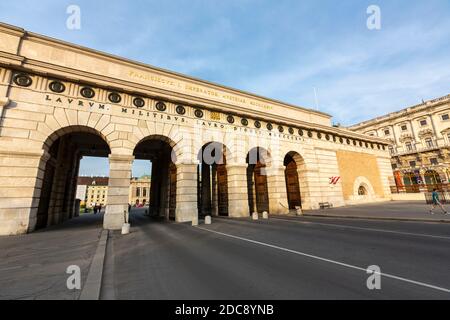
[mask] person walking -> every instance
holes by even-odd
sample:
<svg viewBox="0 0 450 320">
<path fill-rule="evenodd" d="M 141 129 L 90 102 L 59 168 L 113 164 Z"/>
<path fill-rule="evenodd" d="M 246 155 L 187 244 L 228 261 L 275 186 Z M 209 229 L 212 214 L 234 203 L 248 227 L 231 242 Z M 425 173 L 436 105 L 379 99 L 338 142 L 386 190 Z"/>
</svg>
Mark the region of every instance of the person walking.
<svg viewBox="0 0 450 320">
<path fill-rule="evenodd" d="M 435 206 L 439 206 L 444 213 L 444 214 L 448 215 L 449 214 L 442 204 L 441 203 L 439 199 L 439 195 L 436 189 L 433 189 L 432 196 L 432 206 L 429 213 L 434 214 L 433 210 L 437 207 Z"/>
</svg>

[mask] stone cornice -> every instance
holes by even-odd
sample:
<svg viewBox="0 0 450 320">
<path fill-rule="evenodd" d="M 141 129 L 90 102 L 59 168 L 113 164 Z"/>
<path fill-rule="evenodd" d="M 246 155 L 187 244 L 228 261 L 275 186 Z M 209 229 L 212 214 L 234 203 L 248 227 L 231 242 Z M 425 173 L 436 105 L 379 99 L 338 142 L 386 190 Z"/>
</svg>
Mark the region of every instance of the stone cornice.
<svg viewBox="0 0 450 320">
<path fill-rule="evenodd" d="M 21 32 L 25 34 L 24 41 L 30 41 L 35 43 L 39 43 L 81 54 L 112 63 L 138 69 L 144 72 L 150 72 L 173 78 L 181 81 L 185 81 L 211 88 L 217 90 L 222 90 L 229 93 L 254 99 L 262 102 L 276 105 L 282 107 L 297 110 L 301 110 L 307 113 L 314 114 L 319 116 L 331 118 L 331 116 L 325 113 L 279 101 L 271 98 L 264 97 L 251 93 L 196 78 L 142 63 L 95 50 L 56 39 L 31 32 L 27 32 L 22 29 L 8 25 L 0 24 L 3 29 L 11 28 L 14 32 Z"/>
<path fill-rule="evenodd" d="M 428 101 L 424 103 L 406 108 L 399 111 L 390 113 L 386 115 L 362 122 L 348 127 L 351 130 L 361 130 L 372 126 L 379 125 L 392 121 L 399 118 L 406 117 L 405 121 L 410 120 L 411 115 L 427 110 L 431 108 L 435 108 L 450 102 L 450 94 L 445 96 L 444 96 Z M 414 116 L 413 119 L 419 118 L 426 115 L 420 115 L 418 116 Z M 385 124 L 385 126 L 391 125 L 393 124 Z"/>
<path fill-rule="evenodd" d="M 171 92 L 172 91 L 150 88 L 140 85 L 106 77 L 101 77 L 83 72 L 57 66 L 55 73 L 50 67 L 40 62 L 27 60 L 23 67 L 17 70 L 21 72 L 31 71 L 28 73 L 52 79 L 57 79 L 82 85 L 88 85 L 110 91 L 116 91 L 134 96 L 142 96 L 152 99 L 204 109 L 266 122 L 271 122 L 278 125 L 297 127 L 306 130 L 310 130 L 342 137 L 387 145 L 388 143 L 385 139 L 377 137 L 372 137 L 343 128 L 339 128 L 298 120 L 287 116 L 268 114 L 258 111 L 251 112 L 246 112 L 233 105 L 217 102 L 212 103 L 205 99 L 194 96 L 190 96 Z M 35 72 L 38 71 L 30 66 L 39 66 L 41 72 Z M 70 74 L 79 75 L 69 77 Z M 22 89 L 28 90 L 27 87 Z"/>
</svg>

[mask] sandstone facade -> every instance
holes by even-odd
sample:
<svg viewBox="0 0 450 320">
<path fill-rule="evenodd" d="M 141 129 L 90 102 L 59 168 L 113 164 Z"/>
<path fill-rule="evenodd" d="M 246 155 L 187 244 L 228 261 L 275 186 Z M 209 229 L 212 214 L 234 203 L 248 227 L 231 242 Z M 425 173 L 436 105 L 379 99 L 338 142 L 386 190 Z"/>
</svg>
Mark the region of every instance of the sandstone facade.
<svg viewBox="0 0 450 320">
<path fill-rule="evenodd" d="M 0 235 L 25 233 L 72 218 L 80 157 L 87 155 L 109 156 L 110 174 L 104 228 L 121 229 L 128 206 L 131 170 L 134 159 L 147 159 L 153 162 L 151 206 L 154 213 L 181 222 L 191 221 L 203 213 L 224 214 L 234 217 L 250 216 L 253 211 L 285 214 L 299 203 L 303 209 L 318 209 L 321 202 L 329 202 L 336 206 L 365 201 L 376 201 L 390 198 L 389 182 L 392 172 L 386 140 L 332 127 L 330 115 L 243 92 L 59 41 L 6 25 L 0 26 Z M 209 155 L 216 157 L 222 150 L 224 155 L 220 161 L 210 163 L 202 157 Z"/>
</svg>

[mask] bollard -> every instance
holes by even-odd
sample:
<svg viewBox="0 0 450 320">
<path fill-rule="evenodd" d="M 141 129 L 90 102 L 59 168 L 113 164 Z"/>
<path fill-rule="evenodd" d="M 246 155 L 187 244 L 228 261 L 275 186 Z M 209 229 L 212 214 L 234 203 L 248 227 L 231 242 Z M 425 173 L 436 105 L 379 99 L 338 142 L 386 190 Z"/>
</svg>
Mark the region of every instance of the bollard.
<svg viewBox="0 0 450 320">
<path fill-rule="evenodd" d="M 253 221 L 254 220 L 258 220 L 259 218 L 258 213 L 256 212 L 254 212 L 252 216 Z"/>
<path fill-rule="evenodd" d="M 206 216 L 205 219 L 205 225 L 210 225 L 212 224 L 212 220 L 211 216 Z"/>
<path fill-rule="evenodd" d="M 267 220 L 268 218 L 269 220 L 269 216 L 268 212 L 264 211 L 263 214 L 263 219 Z"/>
<path fill-rule="evenodd" d="M 124 223 L 122 227 L 121 234 L 124 235 L 128 235 L 130 232 L 130 226 L 131 228 L 129 221 L 128 222 L 129 218 L 126 216 L 128 215 L 126 210 L 124 210 Z"/>
<path fill-rule="evenodd" d="M 198 217 L 194 217 L 192 220 L 192 226 L 198 226 Z"/>
</svg>

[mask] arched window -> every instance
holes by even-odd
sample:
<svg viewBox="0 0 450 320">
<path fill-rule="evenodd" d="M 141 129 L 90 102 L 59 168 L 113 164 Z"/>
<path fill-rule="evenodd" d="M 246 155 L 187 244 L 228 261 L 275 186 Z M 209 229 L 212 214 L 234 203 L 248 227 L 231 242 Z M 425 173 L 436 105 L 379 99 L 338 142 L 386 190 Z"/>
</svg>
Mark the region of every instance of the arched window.
<svg viewBox="0 0 450 320">
<path fill-rule="evenodd" d="M 367 189 L 363 186 L 361 185 L 358 189 L 358 195 L 363 196 L 367 195 L 368 194 Z"/>
</svg>

